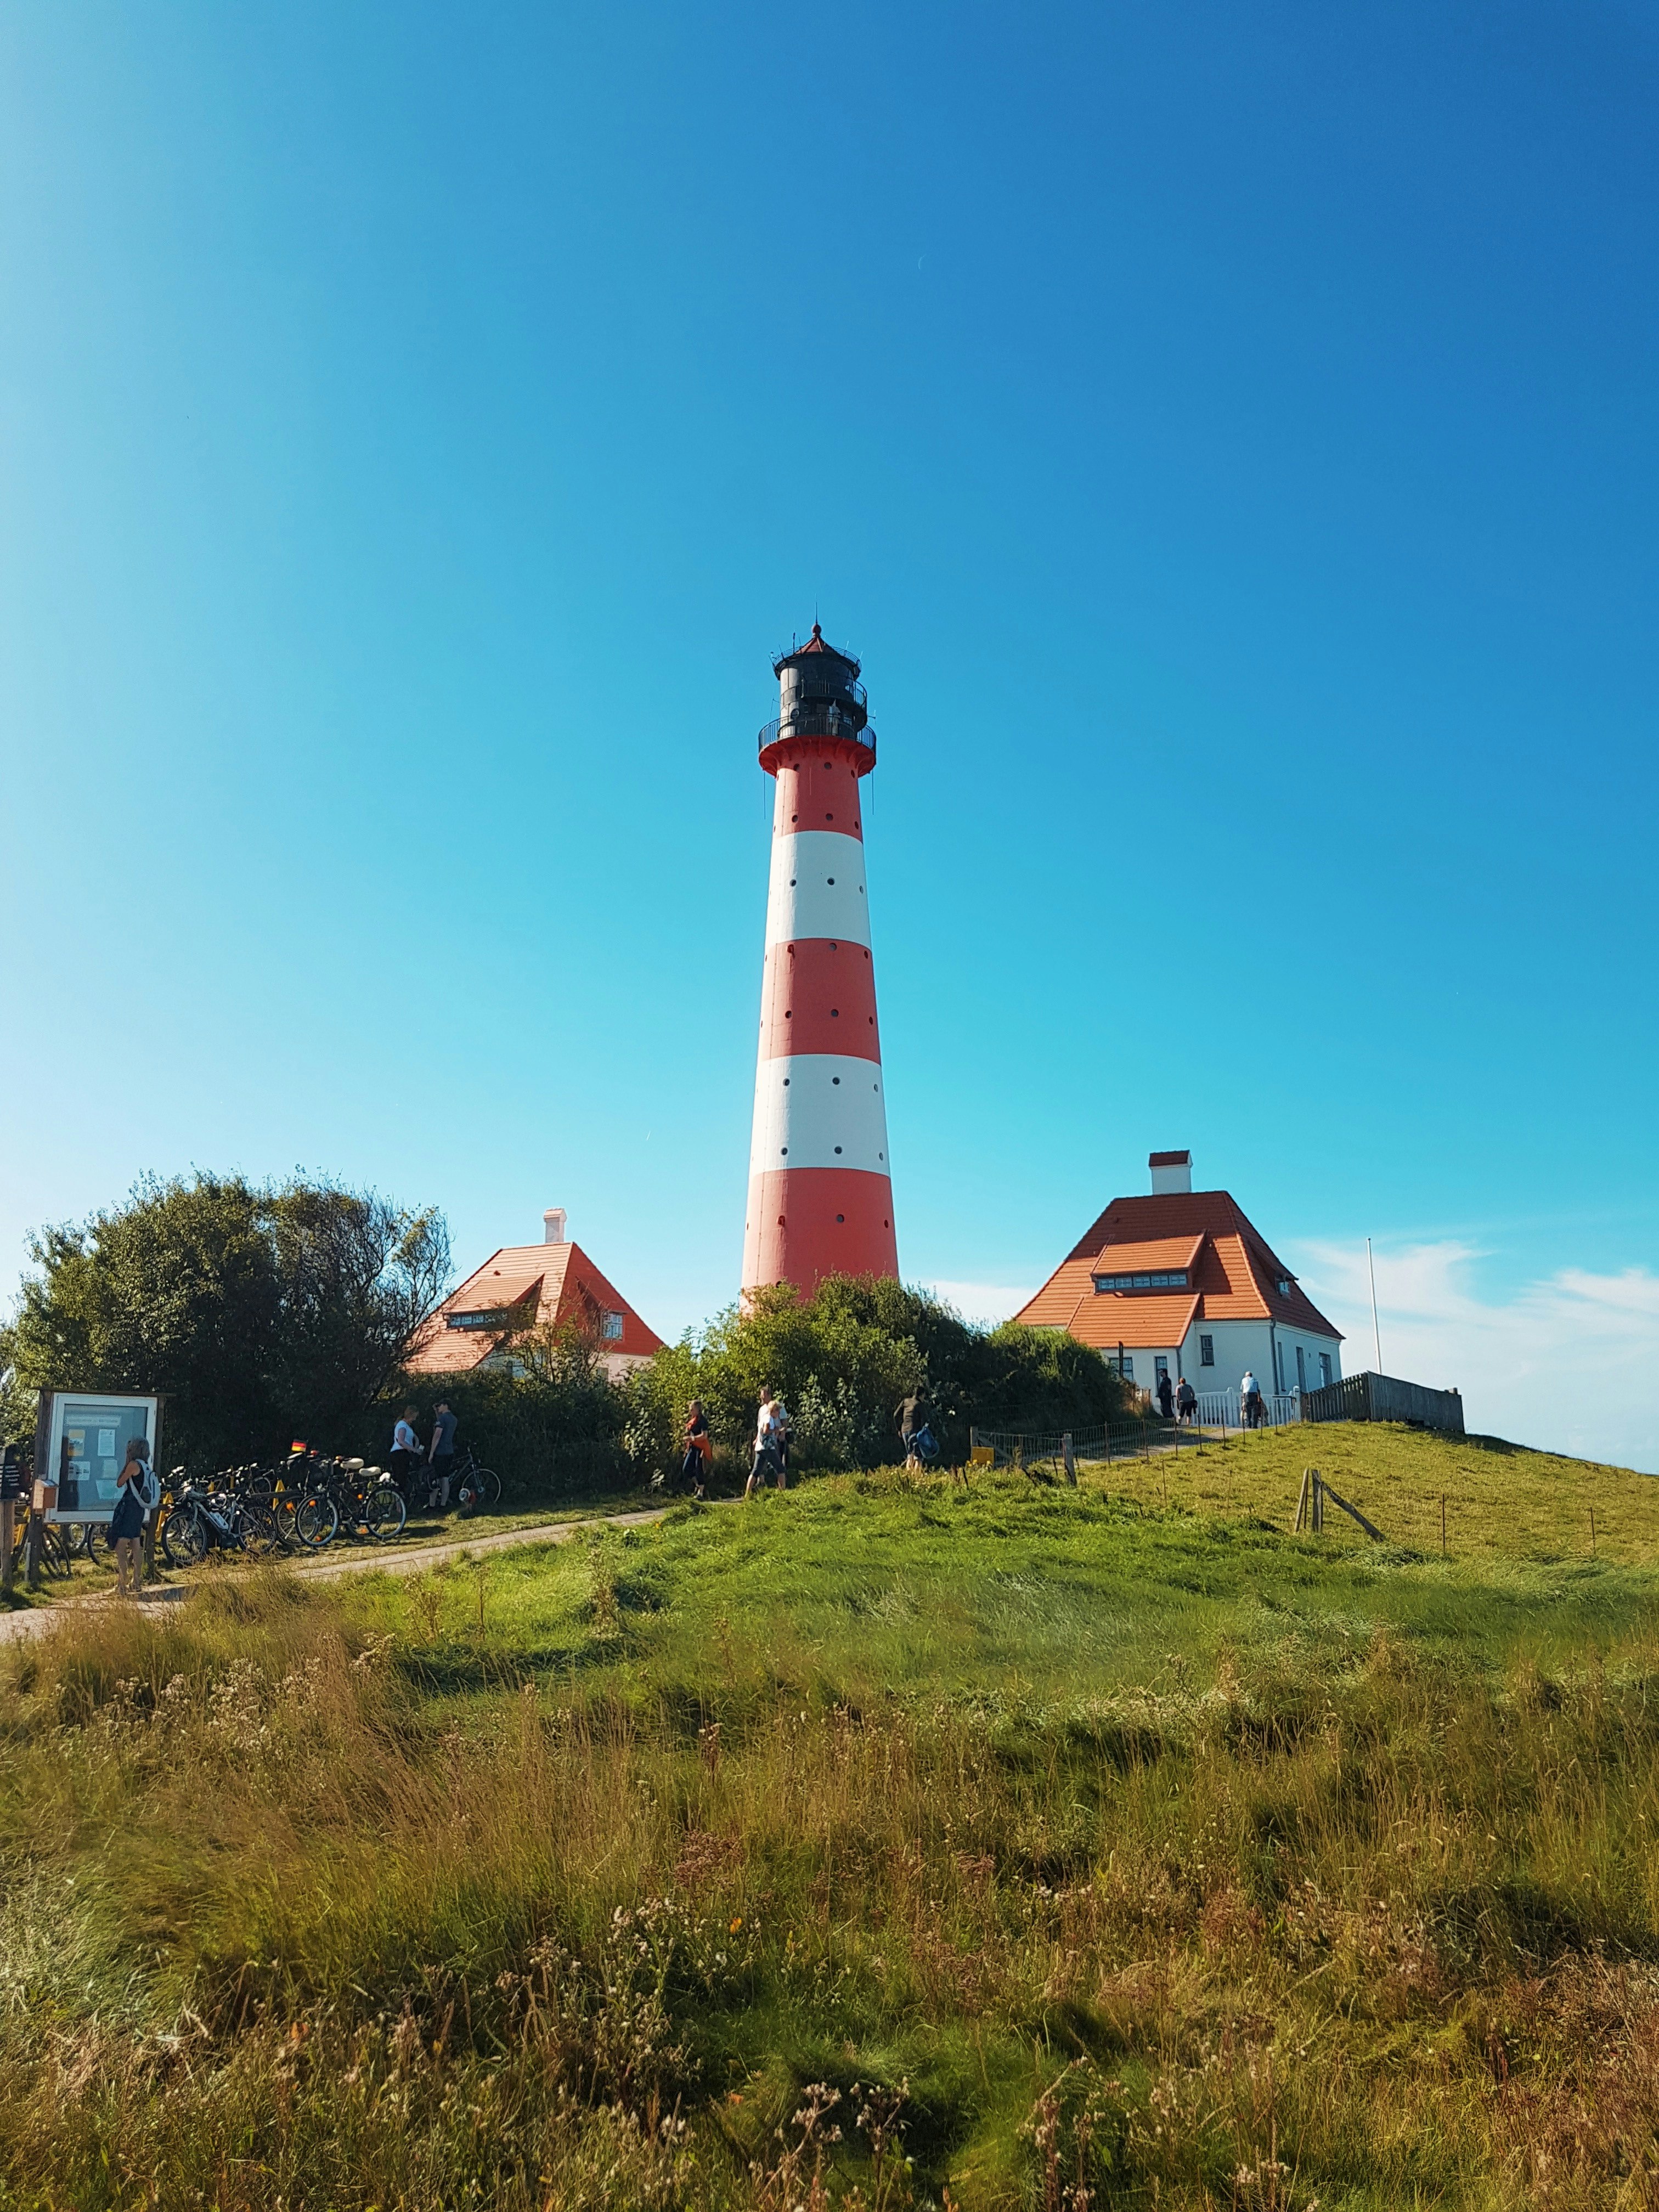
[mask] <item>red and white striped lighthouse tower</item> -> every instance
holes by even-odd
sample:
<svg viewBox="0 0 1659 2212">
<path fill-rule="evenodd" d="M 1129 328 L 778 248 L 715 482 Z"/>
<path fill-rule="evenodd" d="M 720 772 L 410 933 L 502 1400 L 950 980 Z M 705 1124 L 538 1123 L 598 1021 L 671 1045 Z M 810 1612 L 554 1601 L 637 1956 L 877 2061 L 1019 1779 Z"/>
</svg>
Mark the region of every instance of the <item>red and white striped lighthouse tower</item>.
<svg viewBox="0 0 1659 2212">
<path fill-rule="evenodd" d="M 877 750 L 856 659 L 827 646 L 816 623 L 809 642 L 774 663 L 781 684 L 780 717 L 760 732 L 760 763 L 776 783 L 743 1278 L 744 1291 L 787 1281 L 807 1297 L 831 1273 L 896 1278 L 896 1249 L 862 835 L 860 780 L 874 768 Z"/>
</svg>

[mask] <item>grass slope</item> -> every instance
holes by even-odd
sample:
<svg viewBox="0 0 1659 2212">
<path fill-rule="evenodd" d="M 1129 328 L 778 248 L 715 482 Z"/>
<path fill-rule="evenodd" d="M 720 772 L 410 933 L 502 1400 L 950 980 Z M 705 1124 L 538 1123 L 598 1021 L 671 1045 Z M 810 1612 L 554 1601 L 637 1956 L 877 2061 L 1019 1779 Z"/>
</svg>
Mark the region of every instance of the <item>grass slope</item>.
<svg viewBox="0 0 1659 2212">
<path fill-rule="evenodd" d="M 1659 1649 L 1648 1565 L 1656 1529 L 1640 1477 L 1395 1431 L 1321 1431 L 1323 1470 L 1393 1536 L 1432 1506 L 1433 1546 L 1285 1534 L 1310 1440 L 1293 1432 L 1058 1488 L 1023 1478 L 849 1477 L 552 1550 L 307 1591 L 277 1573 L 204 1595 L 178 1624 L 104 1618 L 12 1656 L 0 1826 L 9 1872 L 0 1923 L 0 2037 L 32 2123 L 0 2148 L 0 2202 L 29 2206 L 1626 2206 L 1659 2191 Z M 1441 1493 L 1463 1513 L 1439 1556 Z"/>
</svg>

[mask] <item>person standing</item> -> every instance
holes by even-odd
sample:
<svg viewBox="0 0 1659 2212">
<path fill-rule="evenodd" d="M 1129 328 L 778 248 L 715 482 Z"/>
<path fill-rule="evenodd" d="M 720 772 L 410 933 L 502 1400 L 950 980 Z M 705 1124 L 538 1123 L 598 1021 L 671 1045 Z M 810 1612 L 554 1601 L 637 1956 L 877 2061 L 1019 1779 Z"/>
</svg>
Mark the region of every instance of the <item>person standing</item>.
<svg viewBox="0 0 1659 2212">
<path fill-rule="evenodd" d="M 146 1515 L 156 1501 L 155 1479 L 149 1464 L 147 1440 L 141 1437 L 128 1439 L 125 1464 L 117 1475 L 118 1498 L 108 1530 L 116 1560 L 118 1596 L 137 1595 L 143 1582 L 143 1536 Z"/>
<path fill-rule="evenodd" d="M 390 1470 L 394 1482 L 411 1505 L 412 1473 L 421 1457 L 419 1441 L 413 1426 L 419 1408 L 413 1404 L 408 1404 L 396 1424 L 390 1458 Z"/>
<path fill-rule="evenodd" d="M 1260 1425 L 1262 1408 L 1261 1388 L 1251 1370 L 1247 1369 L 1241 1381 L 1240 1394 L 1244 1427 L 1254 1428 Z"/>
<path fill-rule="evenodd" d="M 1176 1395 L 1176 1413 L 1178 1425 L 1189 1427 L 1197 1406 L 1197 1395 L 1189 1378 L 1183 1376 L 1179 1383 Z"/>
<path fill-rule="evenodd" d="M 1158 1372 L 1156 1392 L 1162 1418 L 1167 1422 L 1174 1417 L 1174 1387 L 1166 1366 Z"/>
<path fill-rule="evenodd" d="M 761 1393 L 757 1426 L 753 1464 L 745 1487 L 745 1498 L 751 1498 L 764 1487 L 767 1474 L 775 1468 L 775 1422 L 770 1386 L 763 1386 Z"/>
<path fill-rule="evenodd" d="M 779 1395 L 773 1400 L 773 1443 L 776 1468 L 776 1487 L 781 1491 L 787 1487 L 787 1474 L 790 1439 L 790 1424 L 786 1405 Z"/>
<path fill-rule="evenodd" d="M 699 1400 L 694 1399 L 690 1402 L 684 1428 L 685 1448 L 681 1470 L 683 1480 L 690 1484 L 693 1497 L 697 1499 L 705 1499 L 708 1467 L 711 1450 L 711 1438 L 702 1405 Z"/>
<path fill-rule="evenodd" d="M 447 1510 L 453 1467 L 454 1442 L 458 1422 L 446 1399 L 439 1401 L 434 1409 L 433 1431 L 428 1449 L 428 1473 L 435 1492 L 434 1503 L 439 1511 Z"/>
</svg>

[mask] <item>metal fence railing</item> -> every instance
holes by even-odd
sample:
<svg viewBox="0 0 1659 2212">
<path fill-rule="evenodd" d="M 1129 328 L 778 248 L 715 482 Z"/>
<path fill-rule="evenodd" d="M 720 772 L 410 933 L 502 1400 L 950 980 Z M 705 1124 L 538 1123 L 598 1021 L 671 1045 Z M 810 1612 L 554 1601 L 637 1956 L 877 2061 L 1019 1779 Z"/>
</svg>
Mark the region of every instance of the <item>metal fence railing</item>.
<svg viewBox="0 0 1659 2212">
<path fill-rule="evenodd" d="M 1224 1390 L 1198 1393 L 1197 1420 L 1200 1425 L 1228 1434 L 1245 1428 L 1239 1392 L 1235 1387 Z M 1277 1428 L 1296 1424 L 1303 1419 L 1300 1393 L 1262 1394 L 1261 1403 L 1262 1416 L 1260 1425 Z"/>
</svg>

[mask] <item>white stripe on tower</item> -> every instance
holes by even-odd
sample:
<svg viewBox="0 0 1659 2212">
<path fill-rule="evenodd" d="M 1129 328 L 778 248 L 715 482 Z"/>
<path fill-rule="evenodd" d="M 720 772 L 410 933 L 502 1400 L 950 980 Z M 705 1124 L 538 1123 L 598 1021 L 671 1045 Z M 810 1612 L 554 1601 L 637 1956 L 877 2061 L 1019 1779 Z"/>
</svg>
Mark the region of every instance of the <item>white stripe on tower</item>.
<svg viewBox="0 0 1659 2212">
<path fill-rule="evenodd" d="M 808 1296 L 830 1273 L 895 1277 L 897 1273 L 883 1079 L 874 988 L 859 782 L 875 765 L 874 733 L 867 730 L 857 661 L 825 646 L 816 625 L 811 643 L 774 665 L 781 683 L 781 720 L 762 732 L 762 765 L 777 778 L 743 1279 L 744 1292 L 785 1282 Z"/>
</svg>

